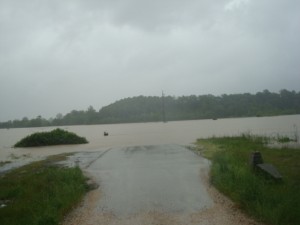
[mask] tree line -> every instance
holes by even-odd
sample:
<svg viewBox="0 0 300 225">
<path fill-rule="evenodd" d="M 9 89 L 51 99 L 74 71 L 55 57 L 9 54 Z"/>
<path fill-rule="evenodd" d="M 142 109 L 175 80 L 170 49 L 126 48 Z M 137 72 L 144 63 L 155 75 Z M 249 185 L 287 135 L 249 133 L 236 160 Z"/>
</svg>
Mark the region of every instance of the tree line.
<svg viewBox="0 0 300 225">
<path fill-rule="evenodd" d="M 25 117 L 21 120 L 16 120 L 4 122 L 0 122 L 0 128 L 9 128 L 32 127 L 50 126 L 73 125 L 101 124 L 118 123 L 143 122 L 149 122 L 162 121 L 164 118 L 168 121 L 202 119 L 212 119 L 237 117 L 270 116 L 296 114 L 300 114 L 300 92 L 290 91 L 284 89 L 277 93 L 273 93 L 266 90 L 253 94 L 248 93 L 240 94 L 224 94 L 220 96 L 208 95 L 204 95 L 196 96 L 196 95 L 176 97 L 172 96 L 159 97 L 155 96 L 148 97 L 142 96 L 126 98 L 104 107 L 97 111 L 91 106 L 86 110 L 73 110 L 65 115 L 59 114 L 53 119 L 46 119 L 40 116 L 32 119 Z"/>
</svg>

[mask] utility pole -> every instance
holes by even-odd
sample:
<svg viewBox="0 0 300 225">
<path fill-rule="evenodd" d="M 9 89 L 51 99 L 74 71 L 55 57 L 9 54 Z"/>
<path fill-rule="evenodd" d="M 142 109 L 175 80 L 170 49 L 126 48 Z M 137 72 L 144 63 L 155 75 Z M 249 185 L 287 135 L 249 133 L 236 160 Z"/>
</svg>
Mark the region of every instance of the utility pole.
<svg viewBox="0 0 300 225">
<path fill-rule="evenodd" d="M 162 90 L 162 119 L 164 123 L 166 123 L 166 119 L 165 106 L 165 102 L 164 93 Z"/>
</svg>

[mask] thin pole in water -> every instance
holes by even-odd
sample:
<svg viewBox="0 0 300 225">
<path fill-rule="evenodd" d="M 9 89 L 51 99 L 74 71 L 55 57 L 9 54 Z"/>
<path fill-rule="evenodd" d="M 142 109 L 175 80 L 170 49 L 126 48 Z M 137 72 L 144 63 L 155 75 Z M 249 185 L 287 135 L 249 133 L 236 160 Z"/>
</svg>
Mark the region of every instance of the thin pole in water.
<svg viewBox="0 0 300 225">
<path fill-rule="evenodd" d="M 162 117 L 164 124 L 166 122 L 166 118 L 165 107 L 165 102 L 164 93 L 162 90 Z"/>
</svg>

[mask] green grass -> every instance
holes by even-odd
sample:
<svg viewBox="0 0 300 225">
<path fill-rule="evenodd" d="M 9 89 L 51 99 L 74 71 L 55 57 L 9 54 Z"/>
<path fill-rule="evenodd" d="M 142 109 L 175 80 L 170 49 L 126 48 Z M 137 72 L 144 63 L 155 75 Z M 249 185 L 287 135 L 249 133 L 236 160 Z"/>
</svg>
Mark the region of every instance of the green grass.
<svg viewBox="0 0 300 225">
<path fill-rule="evenodd" d="M 289 137 L 285 136 L 278 136 L 277 139 L 278 142 L 281 143 L 295 142 L 296 140 L 293 139 Z"/>
<path fill-rule="evenodd" d="M 53 161 L 61 160 L 64 157 L 60 156 L 58 157 L 53 157 L 47 160 L 33 163 L 22 167 L 0 176 L 0 202 L 4 203 L 8 206 L 0 208 L 0 224 L 7 225 L 59 225 L 64 216 L 68 212 L 80 201 L 87 190 L 86 179 L 79 168 L 63 168 L 53 165 Z"/>
<path fill-rule="evenodd" d="M 75 133 L 69 132 L 58 128 L 52 131 L 48 132 L 38 132 L 30 135 L 24 138 L 15 144 L 14 147 L 27 147 L 44 146 L 55 145 L 76 144 L 84 144 L 89 142 L 85 139 L 87 138 L 77 136 Z"/>
<path fill-rule="evenodd" d="M 10 161 L 0 161 L 0 167 L 5 165 L 6 164 L 10 163 Z"/>
<path fill-rule="evenodd" d="M 211 175 L 211 182 L 222 192 L 227 195 L 239 205 L 243 209 L 256 218 L 269 224 L 280 225 L 300 225 L 300 149 L 291 149 L 287 148 L 277 149 L 268 148 L 265 144 L 268 139 L 261 137 L 252 137 L 248 135 L 244 135 L 239 137 L 233 137 L 213 138 L 202 140 L 198 140 L 197 144 L 201 147 L 203 154 L 212 160 Z M 280 172 L 283 176 L 283 182 L 277 182 L 267 178 L 261 174 L 257 174 L 253 172 L 249 164 L 250 154 L 254 151 L 260 151 L 265 162 L 273 164 Z"/>
</svg>

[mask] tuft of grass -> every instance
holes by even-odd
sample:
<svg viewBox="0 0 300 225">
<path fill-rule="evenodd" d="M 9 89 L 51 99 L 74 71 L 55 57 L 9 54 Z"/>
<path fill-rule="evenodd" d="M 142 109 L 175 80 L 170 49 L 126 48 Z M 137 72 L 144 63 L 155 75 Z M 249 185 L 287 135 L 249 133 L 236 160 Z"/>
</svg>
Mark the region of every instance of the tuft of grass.
<svg viewBox="0 0 300 225">
<path fill-rule="evenodd" d="M 52 163 L 56 161 L 55 157 L 50 159 L 30 164 L 14 170 L 1 176 L 0 181 L 0 202 L 4 203 L 3 207 L 0 207 L 0 224 L 11 225 L 59 225 L 68 211 L 69 211 L 80 201 L 87 190 L 86 179 L 79 168 L 65 168 L 54 166 Z M 61 155 L 59 159 L 64 158 Z"/>
<path fill-rule="evenodd" d="M 58 128 L 49 132 L 38 132 L 30 135 L 24 138 L 15 144 L 14 147 L 27 147 L 44 146 L 55 145 L 76 144 L 84 144 L 89 142 L 85 139 L 87 138 L 77 136 L 75 133 L 69 132 Z"/>
<path fill-rule="evenodd" d="M 212 159 L 215 153 L 222 150 L 222 146 L 219 146 L 212 143 L 208 140 L 200 139 L 198 139 L 196 143 L 196 147 L 192 150 L 194 150 L 200 153 L 200 155 L 208 159 Z"/>
<path fill-rule="evenodd" d="M 289 137 L 285 136 L 278 136 L 277 139 L 278 142 L 281 143 L 295 142 L 297 141 Z"/>
<path fill-rule="evenodd" d="M 266 140 L 264 137 L 256 137 L 248 135 L 243 135 L 239 137 L 231 137 L 213 138 L 202 140 L 198 140 L 198 144 L 205 146 L 207 152 L 211 152 L 210 159 L 212 159 L 211 176 L 211 182 L 222 192 L 230 197 L 243 209 L 256 218 L 269 224 L 278 225 L 293 225 L 300 224 L 300 209 L 299 205 L 300 199 L 300 149 L 291 149 L 287 148 L 277 149 L 268 148 L 265 144 Z M 279 183 L 269 179 L 260 174 L 255 174 L 252 170 L 249 164 L 250 154 L 254 151 L 260 151 L 263 157 L 265 162 L 270 163 L 277 167 L 280 172 L 283 176 L 283 181 Z"/>
<path fill-rule="evenodd" d="M 12 162 L 10 161 L 0 161 L 0 167 L 6 165 L 4 164 L 8 164 Z"/>
</svg>

